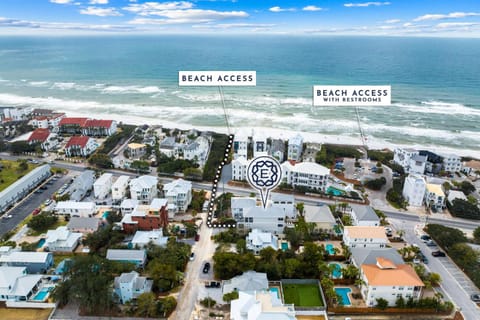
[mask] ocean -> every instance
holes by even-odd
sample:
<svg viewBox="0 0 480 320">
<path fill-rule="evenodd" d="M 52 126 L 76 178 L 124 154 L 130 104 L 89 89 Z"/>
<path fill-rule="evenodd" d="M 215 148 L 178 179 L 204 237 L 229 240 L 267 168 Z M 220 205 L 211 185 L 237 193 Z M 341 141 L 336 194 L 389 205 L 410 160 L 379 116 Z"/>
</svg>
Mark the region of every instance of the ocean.
<svg viewBox="0 0 480 320">
<path fill-rule="evenodd" d="M 366 136 L 368 145 L 373 148 L 407 146 L 480 157 L 480 43 L 478 39 L 314 36 L 210 36 L 164 35 L 158 36 L 144 36 L 0 37 L 0 106 L 28 105 L 66 112 L 70 115 L 111 118 L 128 123 L 162 125 L 166 127 L 195 128 L 227 132 L 218 87 L 178 87 L 178 70 L 255 70 L 257 74 L 257 87 L 224 87 L 225 106 L 232 131 L 251 130 L 276 137 L 287 138 L 300 131 L 308 141 L 358 144 L 362 143 L 354 107 L 312 107 L 312 85 L 392 85 L 392 105 L 387 107 L 359 107 L 360 125 Z"/>
</svg>

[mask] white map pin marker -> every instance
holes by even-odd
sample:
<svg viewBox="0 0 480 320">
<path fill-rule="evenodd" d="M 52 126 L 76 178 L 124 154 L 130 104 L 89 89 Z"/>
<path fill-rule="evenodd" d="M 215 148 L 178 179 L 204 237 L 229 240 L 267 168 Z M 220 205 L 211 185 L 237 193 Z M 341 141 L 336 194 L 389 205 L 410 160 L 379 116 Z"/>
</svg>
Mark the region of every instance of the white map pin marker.
<svg viewBox="0 0 480 320">
<path fill-rule="evenodd" d="M 280 183 L 282 178 L 282 172 L 280 164 L 275 158 L 268 156 L 261 156 L 252 160 L 249 165 L 247 169 L 247 179 L 249 183 L 252 187 L 260 192 L 260 196 L 262 201 L 263 208 L 266 209 L 268 197 L 271 190 L 275 189 Z"/>
</svg>

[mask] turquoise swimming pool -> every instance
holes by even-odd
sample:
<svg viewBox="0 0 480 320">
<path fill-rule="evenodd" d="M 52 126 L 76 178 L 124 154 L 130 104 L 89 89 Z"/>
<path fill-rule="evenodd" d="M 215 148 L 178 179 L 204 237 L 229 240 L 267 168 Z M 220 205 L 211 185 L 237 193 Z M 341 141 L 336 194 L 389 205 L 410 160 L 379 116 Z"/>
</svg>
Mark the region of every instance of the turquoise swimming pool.
<svg viewBox="0 0 480 320">
<path fill-rule="evenodd" d="M 327 194 L 330 194 L 336 196 L 340 196 L 344 195 L 345 192 L 336 188 L 335 188 L 331 186 L 327 188 Z"/>
<path fill-rule="evenodd" d="M 281 249 L 284 251 L 288 250 L 289 247 L 287 242 L 282 242 L 281 245 Z"/>
<path fill-rule="evenodd" d="M 52 289 L 52 287 L 45 288 L 45 287 L 38 292 L 37 293 L 32 299 L 32 300 L 37 301 L 45 301 L 47 298 L 49 294 L 49 293 Z"/>
<path fill-rule="evenodd" d="M 102 218 L 106 220 L 107 219 L 109 215 L 109 211 L 105 211 L 102 216 Z"/>
<path fill-rule="evenodd" d="M 332 278 L 337 279 L 341 278 L 342 276 L 341 268 L 340 264 L 336 263 L 331 263 L 328 265 L 333 265 L 334 267 L 333 271 L 332 272 Z"/>
<path fill-rule="evenodd" d="M 268 289 L 270 290 L 268 291 L 275 293 L 276 293 L 278 299 L 279 298 L 280 300 L 280 296 L 279 289 L 277 287 L 273 287 Z"/>
<path fill-rule="evenodd" d="M 325 248 L 328 254 L 331 255 L 335 255 L 335 253 L 334 246 L 331 244 L 326 244 Z"/>
<path fill-rule="evenodd" d="M 46 239 L 45 241 L 45 238 L 42 238 L 38 241 L 37 248 L 42 248 L 45 243 Z"/>
<path fill-rule="evenodd" d="M 351 304 L 351 302 L 348 294 L 351 293 L 351 289 L 350 288 L 342 287 L 337 287 L 339 288 L 334 288 L 335 292 L 341 297 L 341 301 L 339 301 L 339 304 L 345 306 L 350 306 Z"/>
</svg>

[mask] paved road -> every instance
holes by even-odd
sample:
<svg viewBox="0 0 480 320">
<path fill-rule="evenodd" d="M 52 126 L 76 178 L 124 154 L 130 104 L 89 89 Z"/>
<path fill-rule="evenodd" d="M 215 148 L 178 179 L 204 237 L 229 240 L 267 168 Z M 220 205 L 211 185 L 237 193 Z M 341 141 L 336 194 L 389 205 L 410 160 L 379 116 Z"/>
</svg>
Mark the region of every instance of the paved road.
<svg viewBox="0 0 480 320">
<path fill-rule="evenodd" d="M 394 219 L 388 219 L 397 230 L 402 229 L 405 231 L 404 239 L 409 243 L 418 245 L 429 261 L 426 267 L 428 271 L 438 273 L 442 279 L 441 290 L 444 296 L 450 300 L 460 309 L 466 319 L 471 320 L 480 319 L 480 308 L 470 300 L 470 294 L 478 292 L 478 291 L 468 277 L 447 257 L 432 257 L 431 252 L 440 249 L 437 247 L 428 247 L 421 241 L 415 231 L 416 222 Z"/>
<path fill-rule="evenodd" d="M 188 263 L 184 285 L 179 293 L 176 310 L 170 317 L 170 319 L 187 320 L 193 318 L 193 313 L 199 294 L 200 286 L 204 286 L 204 280 L 211 278 L 213 267 L 212 257 L 214 253 L 216 245 L 210 238 L 214 229 L 206 227 L 206 223 L 203 223 L 200 230 L 200 240 L 193 246 L 192 250 L 195 254 L 194 260 Z M 204 264 L 208 261 L 212 265 L 208 275 L 204 275 L 202 271 Z M 206 215 L 204 212 L 201 217 L 206 221 Z"/>
<path fill-rule="evenodd" d="M 8 219 L 1 219 L 0 226 L 0 237 L 12 230 L 31 213 L 34 209 L 38 207 L 47 199 L 51 198 L 54 192 L 64 184 L 70 178 L 66 175 L 53 182 L 53 185 L 47 185 L 48 189 L 39 194 L 32 192 L 26 197 L 16 206 L 9 211 L 3 215 L 12 215 L 12 218 Z"/>
</svg>

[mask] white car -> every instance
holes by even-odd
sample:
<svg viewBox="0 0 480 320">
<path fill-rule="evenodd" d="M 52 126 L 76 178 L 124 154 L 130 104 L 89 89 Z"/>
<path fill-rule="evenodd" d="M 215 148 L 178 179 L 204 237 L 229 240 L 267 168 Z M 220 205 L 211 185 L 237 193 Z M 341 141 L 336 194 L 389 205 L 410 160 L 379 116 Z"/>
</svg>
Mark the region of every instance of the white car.
<svg viewBox="0 0 480 320">
<path fill-rule="evenodd" d="M 189 260 L 192 261 L 194 260 L 195 256 L 194 252 L 193 251 L 190 255 Z"/>
</svg>

